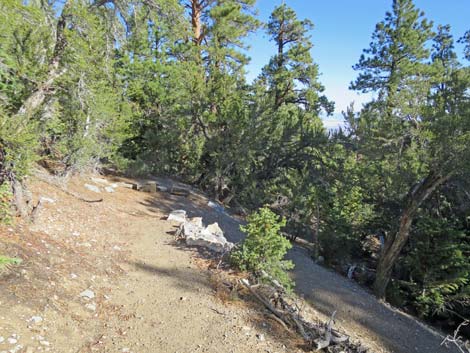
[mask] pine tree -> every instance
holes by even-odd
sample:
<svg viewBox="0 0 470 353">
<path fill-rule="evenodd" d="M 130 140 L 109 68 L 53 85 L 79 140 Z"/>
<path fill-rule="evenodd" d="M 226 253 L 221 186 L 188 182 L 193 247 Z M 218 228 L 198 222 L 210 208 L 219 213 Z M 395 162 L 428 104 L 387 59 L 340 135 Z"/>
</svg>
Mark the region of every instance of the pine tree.
<svg viewBox="0 0 470 353">
<path fill-rule="evenodd" d="M 437 188 L 449 180 L 453 174 L 465 170 L 463 164 L 450 166 L 448 159 L 463 155 L 454 149 L 463 147 L 460 141 L 444 136 L 441 123 L 454 123 L 459 125 L 459 134 L 468 128 L 462 117 L 456 118 L 445 112 L 438 113 L 428 99 L 432 91 L 432 82 L 439 81 L 444 74 L 442 64 L 439 70 L 436 59 L 444 53 L 435 50 L 435 66 L 425 61 L 431 59 L 427 44 L 431 37 L 430 25 L 423 17 L 423 13 L 416 9 L 411 0 L 394 0 L 391 14 L 387 12 L 385 20 L 378 24 L 370 46 L 355 67 L 360 73 L 352 88 L 364 92 L 377 92 L 377 99 L 368 104 L 361 113 L 356 132 L 361 140 L 361 152 L 367 159 L 369 163 L 374 163 L 383 181 L 375 196 L 376 202 L 381 203 L 388 214 L 387 218 L 397 219 L 397 223 L 391 226 L 379 261 L 374 289 L 378 297 L 384 297 L 394 265 L 410 234 L 410 230 L 421 206 Z M 441 29 L 441 41 L 446 37 Z"/>
</svg>

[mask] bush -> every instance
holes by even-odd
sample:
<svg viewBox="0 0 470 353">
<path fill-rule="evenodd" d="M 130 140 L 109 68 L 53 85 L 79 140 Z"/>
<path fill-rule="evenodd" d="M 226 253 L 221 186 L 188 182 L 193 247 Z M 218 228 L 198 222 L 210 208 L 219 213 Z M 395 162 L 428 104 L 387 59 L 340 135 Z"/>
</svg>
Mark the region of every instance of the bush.
<svg viewBox="0 0 470 353">
<path fill-rule="evenodd" d="M 0 184 L 0 224 L 9 224 L 12 222 L 11 207 L 12 194 L 8 183 L 6 182 L 2 184 Z"/>
<path fill-rule="evenodd" d="M 19 265 L 22 261 L 21 259 L 17 258 L 11 258 L 0 255 L 0 269 L 4 268 L 2 267 L 6 267 L 9 265 Z"/>
<path fill-rule="evenodd" d="M 265 272 L 273 278 L 277 280 L 289 290 L 294 284 L 286 272 L 294 267 L 293 262 L 283 259 L 287 252 L 292 246 L 289 241 L 280 234 L 280 230 L 286 223 L 285 219 L 280 220 L 280 217 L 272 212 L 268 208 L 264 207 L 248 217 L 248 222 L 247 226 L 242 226 L 241 230 L 247 234 L 246 239 L 239 248 L 232 252 L 231 258 L 233 263 L 242 270 L 250 272 L 259 277 L 262 271 Z"/>
</svg>

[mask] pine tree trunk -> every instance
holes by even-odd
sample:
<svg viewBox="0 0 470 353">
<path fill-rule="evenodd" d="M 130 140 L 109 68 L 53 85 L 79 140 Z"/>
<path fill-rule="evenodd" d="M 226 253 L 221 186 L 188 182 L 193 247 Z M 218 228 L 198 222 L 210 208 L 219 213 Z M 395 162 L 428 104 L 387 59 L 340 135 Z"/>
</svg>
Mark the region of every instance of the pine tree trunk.
<svg viewBox="0 0 470 353">
<path fill-rule="evenodd" d="M 201 21 L 201 13 L 203 9 L 202 1 L 198 0 L 191 0 L 191 20 L 194 39 L 193 37 L 194 42 L 197 46 L 201 45 L 203 37 Z"/>
<path fill-rule="evenodd" d="M 402 213 L 398 232 L 392 237 L 387 238 L 386 242 L 379 261 L 376 274 L 376 278 L 374 284 L 374 289 L 375 293 L 379 298 L 383 299 L 385 298 L 386 290 L 392 274 L 393 267 L 401 251 L 408 240 L 411 226 L 414 216 L 412 209 L 405 209 Z"/>
<path fill-rule="evenodd" d="M 386 290 L 390 280 L 394 266 L 404 246 L 409 239 L 411 226 L 415 216 L 423 202 L 432 194 L 437 187 L 441 185 L 449 179 L 451 174 L 444 176 L 430 171 L 430 174 L 420 183 L 414 186 L 410 191 L 408 195 L 408 200 L 406 206 L 402 212 L 400 219 L 400 223 L 398 231 L 392 236 L 387 238 L 378 263 L 375 282 L 374 283 L 374 292 L 379 298 L 384 299 L 386 294 Z"/>
</svg>

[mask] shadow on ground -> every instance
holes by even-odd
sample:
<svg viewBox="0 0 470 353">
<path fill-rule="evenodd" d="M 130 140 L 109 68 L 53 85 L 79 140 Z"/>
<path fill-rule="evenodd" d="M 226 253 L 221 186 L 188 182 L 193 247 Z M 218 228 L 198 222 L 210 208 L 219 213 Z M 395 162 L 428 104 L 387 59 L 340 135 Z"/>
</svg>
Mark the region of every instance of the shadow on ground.
<svg viewBox="0 0 470 353">
<path fill-rule="evenodd" d="M 196 269 L 187 268 L 183 270 L 174 268 L 160 267 L 139 261 L 128 261 L 127 263 L 140 271 L 144 272 L 148 274 L 156 276 L 158 281 L 158 277 L 165 277 L 171 279 L 175 287 L 181 289 L 185 291 L 194 291 L 198 288 L 205 287 L 209 287 L 208 282 L 206 278 L 200 275 L 200 270 Z"/>
<path fill-rule="evenodd" d="M 344 328 L 357 335 L 366 337 L 385 347 L 394 353 L 444 353 L 457 352 L 453 347 L 447 348 L 440 345 L 443 337 L 414 319 L 379 302 L 375 297 L 355 283 L 331 271 L 316 264 L 311 260 L 308 251 L 298 246 L 294 246 L 288 256 L 296 265 L 292 275 L 297 284 L 296 292 L 306 298 L 314 307 L 318 311 L 328 316 L 337 310 L 337 318 Z M 192 193 L 187 197 L 177 196 L 166 193 L 160 193 L 155 197 L 150 196 L 141 204 L 153 213 L 157 212 L 165 215 L 176 209 L 185 209 L 189 217 L 202 217 L 205 225 L 215 222 L 219 224 L 228 240 L 235 243 L 239 242 L 245 237 L 238 227 L 244 223 L 226 214 L 215 210 L 207 205 L 208 199 L 198 192 Z M 171 274 L 163 270 L 161 274 L 179 276 L 184 282 L 186 274 Z M 143 265 L 142 269 L 151 270 Z"/>
</svg>

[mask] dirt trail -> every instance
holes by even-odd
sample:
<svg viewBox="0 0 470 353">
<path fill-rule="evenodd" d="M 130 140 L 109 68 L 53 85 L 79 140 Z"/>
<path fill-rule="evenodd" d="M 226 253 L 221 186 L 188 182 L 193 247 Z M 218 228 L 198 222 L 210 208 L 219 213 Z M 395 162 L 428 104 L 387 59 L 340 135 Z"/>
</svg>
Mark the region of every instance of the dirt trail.
<svg viewBox="0 0 470 353">
<path fill-rule="evenodd" d="M 115 193 L 94 194 L 84 189 L 84 183 L 90 183 L 89 179 L 75 179 L 67 186 L 70 190 L 89 199 L 103 197 L 103 203 L 85 203 L 41 180 L 33 183 L 32 190 L 37 197 L 45 196 L 54 203 L 45 202 L 32 231 L 21 225 L 7 229 L 0 228 L 0 253 L 25 259 L 21 266 L 0 274 L 0 353 L 39 352 L 77 353 L 82 352 L 132 352 L 136 353 L 239 352 L 303 352 L 295 346 L 298 341 L 287 339 L 287 334 L 279 332 L 276 324 L 260 317 L 255 309 L 238 301 L 225 304 L 216 297 L 206 263 L 194 249 L 188 249 L 179 245 L 172 234 L 176 224 L 164 220 L 168 210 L 179 202 L 187 203 L 186 198 L 160 194 L 156 198 L 140 192 L 118 187 Z"/>
<path fill-rule="evenodd" d="M 102 193 L 103 203 L 85 203 L 42 181 L 31 184 L 36 197 L 45 196 L 54 202 L 45 202 L 31 233 L 21 226 L 0 232 L 0 253 L 25 258 L 23 265 L 10 274 L 0 274 L 0 353 L 7 352 L 132 352 L 136 353 L 209 352 L 302 352 L 293 340 L 277 330 L 276 325 L 268 320 L 254 320 L 255 310 L 240 303 L 223 304 L 215 295 L 209 276 L 196 251 L 179 246 L 171 234 L 176 225 L 163 220 L 170 210 L 185 209 L 192 216 L 202 216 L 206 224 L 218 221 L 230 241 L 240 241 L 244 235 L 239 231 L 239 221 L 207 206 L 207 200 L 202 194 L 194 193 L 188 198 L 159 193 L 154 196 L 119 187 L 112 194 Z M 312 263 L 305 250 L 295 247 L 290 254 L 296 264 L 297 291 L 306 297 L 325 318 L 338 309 L 339 325 L 355 338 L 361 338 L 378 352 L 410 353 L 415 352 L 430 353 L 453 352 L 440 347 L 440 337 L 403 314 L 390 309 L 353 283 Z M 69 185 L 70 190 L 92 198 L 98 196 L 82 187 L 89 179 L 73 179 Z M 93 294 L 92 299 L 82 295 L 85 289 Z"/>
</svg>

